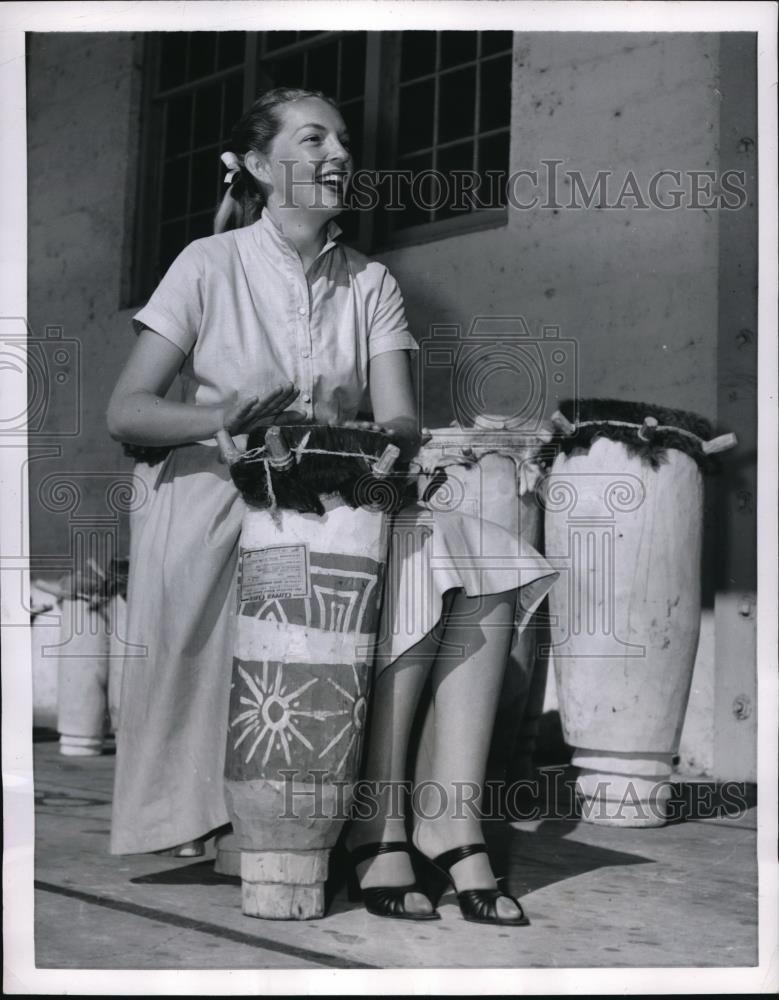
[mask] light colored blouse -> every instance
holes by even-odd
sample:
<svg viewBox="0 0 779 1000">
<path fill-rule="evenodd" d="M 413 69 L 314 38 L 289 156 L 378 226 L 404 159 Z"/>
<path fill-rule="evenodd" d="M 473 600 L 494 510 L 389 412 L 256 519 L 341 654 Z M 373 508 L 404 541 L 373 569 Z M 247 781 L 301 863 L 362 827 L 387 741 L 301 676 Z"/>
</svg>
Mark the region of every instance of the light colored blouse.
<svg viewBox="0 0 779 1000">
<path fill-rule="evenodd" d="M 384 265 L 337 241 L 341 229 L 333 222 L 329 223 L 326 244 L 305 274 L 298 252 L 265 210 L 259 220 L 251 226 L 194 241 L 176 258 L 148 302 L 132 319 L 138 331 L 145 326 L 178 346 L 187 355 L 181 373 L 184 382 L 182 401 L 207 405 L 226 401 L 237 392 L 262 395 L 283 382 L 292 381 L 301 392 L 290 408 L 309 423 L 334 423 L 355 418 L 368 384 L 368 363 L 376 355 L 395 350 L 416 350 L 416 344 L 407 327 L 402 297 L 397 283 Z"/>
</svg>

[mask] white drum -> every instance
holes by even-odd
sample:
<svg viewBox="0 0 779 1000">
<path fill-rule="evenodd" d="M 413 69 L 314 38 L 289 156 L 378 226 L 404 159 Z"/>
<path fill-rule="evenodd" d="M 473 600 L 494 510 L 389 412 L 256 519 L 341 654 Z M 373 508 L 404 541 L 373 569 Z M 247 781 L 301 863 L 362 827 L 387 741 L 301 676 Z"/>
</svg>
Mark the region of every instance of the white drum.
<svg viewBox="0 0 779 1000">
<path fill-rule="evenodd" d="M 708 462 L 707 454 L 736 443 L 731 435 L 709 443 L 710 429 L 706 421 L 691 414 L 645 405 L 596 400 L 580 402 L 577 422 L 570 407 L 556 419 L 564 434 L 562 447 L 544 487 L 546 556 L 561 572 L 550 593 L 553 654 L 564 737 L 574 749 L 583 818 L 588 822 L 627 826 L 658 826 L 666 822 L 673 755 L 677 754 L 692 675 L 700 624 L 703 487 L 701 468 Z"/>
</svg>

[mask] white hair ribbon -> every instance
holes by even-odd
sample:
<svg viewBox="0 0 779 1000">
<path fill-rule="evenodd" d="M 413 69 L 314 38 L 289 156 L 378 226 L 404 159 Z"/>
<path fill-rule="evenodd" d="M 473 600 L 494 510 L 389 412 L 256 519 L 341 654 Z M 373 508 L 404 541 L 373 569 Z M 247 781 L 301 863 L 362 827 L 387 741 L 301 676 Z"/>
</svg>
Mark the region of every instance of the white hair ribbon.
<svg viewBox="0 0 779 1000">
<path fill-rule="evenodd" d="M 240 171 L 241 165 L 237 156 L 233 152 L 227 151 L 221 154 L 220 159 L 227 168 L 228 171 L 224 180 L 224 184 L 230 184 Z"/>
</svg>

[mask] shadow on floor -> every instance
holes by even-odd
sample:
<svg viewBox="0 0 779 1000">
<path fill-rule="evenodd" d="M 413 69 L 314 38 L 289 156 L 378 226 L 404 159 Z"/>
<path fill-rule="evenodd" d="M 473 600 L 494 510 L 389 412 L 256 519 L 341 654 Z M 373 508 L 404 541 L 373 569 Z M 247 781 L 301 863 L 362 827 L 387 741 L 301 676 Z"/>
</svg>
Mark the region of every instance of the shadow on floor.
<svg viewBox="0 0 779 1000">
<path fill-rule="evenodd" d="M 241 886 L 241 877 L 224 875 L 214 872 L 214 859 L 208 859 L 189 864 L 179 866 L 142 876 L 135 877 L 130 880 L 132 884 L 198 885 L 207 885 L 225 884 Z"/>
<path fill-rule="evenodd" d="M 545 821 L 533 832 L 519 831 L 506 826 L 496 827 L 487 836 L 494 872 L 498 875 L 506 875 L 508 889 L 519 896 L 597 869 L 622 865 L 653 864 L 653 860 L 636 854 L 618 851 L 564 839 L 576 828 L 576 823 L 560 820 Z"/>
</svg>

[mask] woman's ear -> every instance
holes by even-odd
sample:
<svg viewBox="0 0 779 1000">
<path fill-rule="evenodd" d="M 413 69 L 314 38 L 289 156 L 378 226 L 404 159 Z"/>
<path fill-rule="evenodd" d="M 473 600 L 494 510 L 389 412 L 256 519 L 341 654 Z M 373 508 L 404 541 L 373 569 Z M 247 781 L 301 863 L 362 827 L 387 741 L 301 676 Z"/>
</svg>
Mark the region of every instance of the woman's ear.
<svg viewBox="0 0 779 1000">
<path fill-rule="evenodd" d="M 244 166 L 258 182 L 265 183 L 271 183 L 272 180 L 267 159 L 264 155 L 254 150 L 249 150 L 244 157 Z"/>
</svg>

